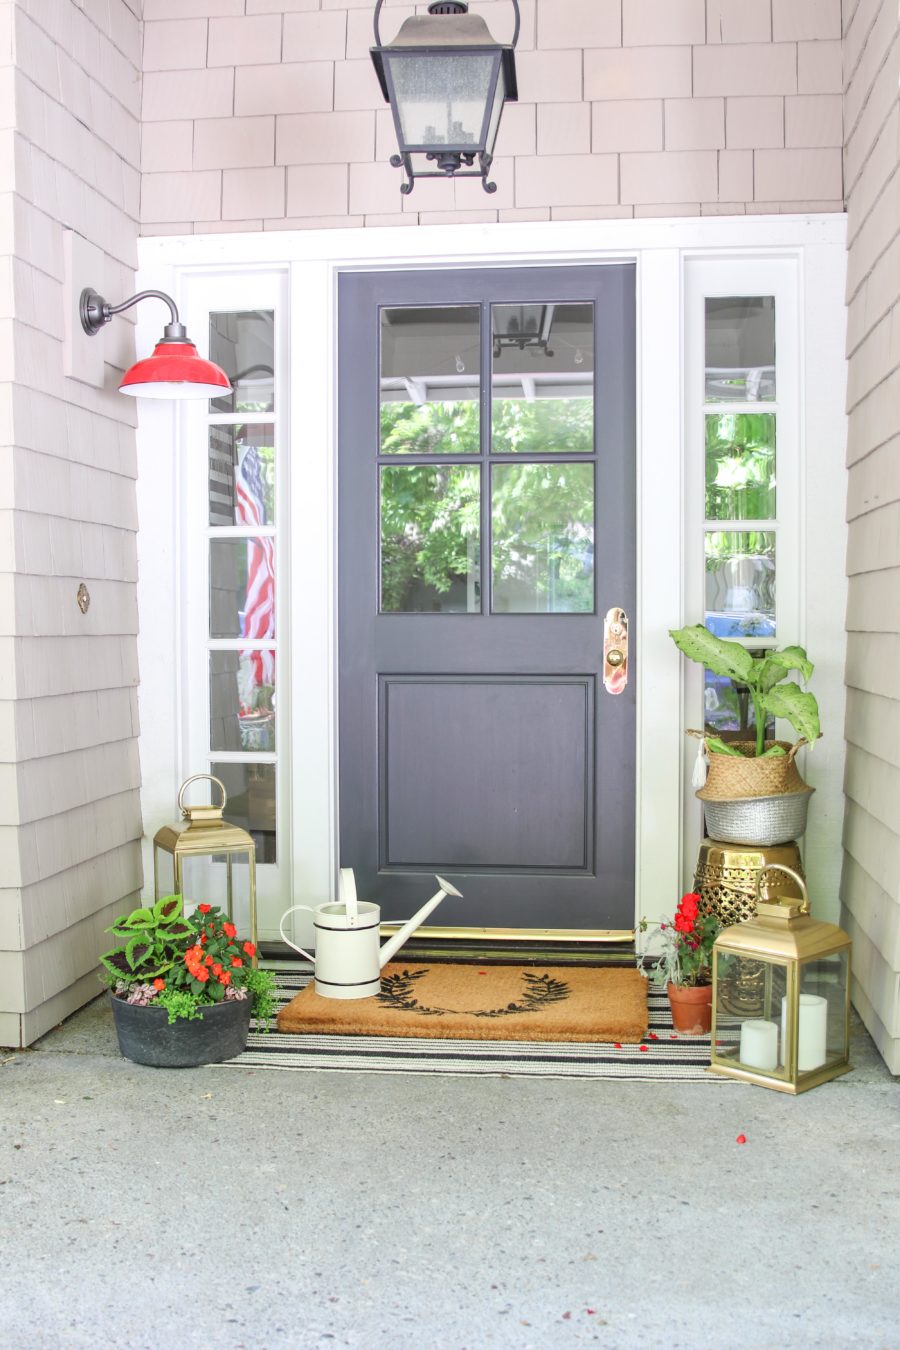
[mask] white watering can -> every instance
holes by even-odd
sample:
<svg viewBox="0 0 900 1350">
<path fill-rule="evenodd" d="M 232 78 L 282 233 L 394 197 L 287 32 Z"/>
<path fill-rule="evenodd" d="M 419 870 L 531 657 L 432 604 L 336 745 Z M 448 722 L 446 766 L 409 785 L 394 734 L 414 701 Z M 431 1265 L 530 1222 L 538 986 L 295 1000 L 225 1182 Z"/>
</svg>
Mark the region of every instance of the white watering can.
<svg viewBox="0 0 900 1350">
<path fill-rule="evenodd" d="M 281 936 L 288 945 L 314 964 L 315 986 L 317 994 L 328 998 L 355 999 L 377 995 L 380 991 L 380 971 L 447 895 L 461 897 L 461 893 L 440 876 L 435 876 L 441 889 L 381 947 L 380 945 L 380 907 L 374 903 L 358 901 L 353 869 L 343 867 L 340 871 L 340 903 L 325 903 L 318 907 L 296 905 L 287 910 L 280 920 Z M 313 913 L 316 936 L 316 952 L 314 957 L 289 939 L 284 930 L 284 921 L 297 909 Z"/>
</svg>

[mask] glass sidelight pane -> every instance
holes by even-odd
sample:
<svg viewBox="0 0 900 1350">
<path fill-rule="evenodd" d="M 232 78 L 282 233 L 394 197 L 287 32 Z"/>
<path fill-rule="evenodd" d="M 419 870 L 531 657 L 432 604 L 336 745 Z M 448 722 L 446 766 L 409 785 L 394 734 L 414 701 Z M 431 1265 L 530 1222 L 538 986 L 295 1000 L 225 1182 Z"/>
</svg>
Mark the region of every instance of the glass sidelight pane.
<svg viewBox="0 0 900 1350">
<path fill-rule="evenodd" d="M 274 524 L 275 494 L 275 429 L 273 425 L 238 424 L 211 425 L 209 431 L 209 524 L 214 526 Z"/>
<path fill-rule="evenodd" d="M 775 310 L 774 297 L 706 297 L 705 304 L 706 354 L 705 399 L 708 403 L 743 401 L 773 401 L 776 395 Z"/>
<path fill-rule="evenodd" d="M 492 471 L 492 611 L 514 613 L 553 613 L 594 612 L 594 464 L 546 463 L 542 464 L 495 464 Z"/>
<path fill-rule="evenodd" d="M 725 638 L 775 637 L 775 536 L 774 532 L 744 531 L 721 532 L 710 531 L 705 536 L 706 598 L 706 627 L 716 635 Z"/>
<path fill-rule="evenodd" d="M 474 466 L 425 464 L 382 467 L 380 487 L 381 551 L 381 608 L 383 612 L 480 613 L 480 470 Z"/>
<path fill-rule="evenodd" d="M 722 413 L 706 415 L 706 517 L 711 520 L 772 520 L 776 515 L 775 467 L 776 419 L 773 413 L 739 414 Z"/>
<path fill-rule="evenodd" d="M 257 864 L 273 864 L 277 862 L 276 847 L 276 768 L 274 764 L 253 764 L 212 761 L 209 772 L 219 778 L 225 786 L 227 794 L 225 819 L 246 829 L 255 839 Z"/>
<path fill-rule="evenodd" d="M 494 453 L 592 453 L 594 449 L 594 321 L 593 304 L 556 304 L 492 305 L 492 449 Z"/>
<path fill-rule="evenodd" d="M 267 536 L 234 539 L 215 539 L 210 542 L 209 595 L 210 619 L 209 635 L 213 638 L 251 638 L 274 639 L 275 632 L 275 542 Z"/>
<path fill-rule="evenodd" d="M 210 653 L 210 748 L 215 751 L 275 752 L 275 652 L 267 650 L 236 650 L 230 651 L 215 651 Z"/>
<path fill-rule="evenodd" d="M 274 411 L 274 311 L 253 311 L 210 314 L 209 345 L 210 359 L 223 368 L 233 386 L 233 392 L 210 401 L 210 411 L 221 413 L 261 413 Z"/>
<path fill-rule="evenodd" d="M 384 454 L 478 454 L 480 449 L 480 327 L 478 306 L 454 306 L 435 308 L 384 308 L 381 312 L 380 375 L 380 452 Z"/>
</svg>

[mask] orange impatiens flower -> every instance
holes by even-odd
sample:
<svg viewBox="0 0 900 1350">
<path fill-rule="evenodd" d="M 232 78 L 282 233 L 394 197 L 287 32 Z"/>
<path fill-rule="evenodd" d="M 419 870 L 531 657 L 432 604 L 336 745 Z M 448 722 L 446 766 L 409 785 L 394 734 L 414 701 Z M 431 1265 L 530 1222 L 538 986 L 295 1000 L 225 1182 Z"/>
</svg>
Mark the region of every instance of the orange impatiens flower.
<svg viewBox="0 0 900 1350">
<path fill-rule="evenodd" d="M 208 967 L 213 965 L 214 957 L 210 954 L 205 955 L 205 965 Z"/>
<path fill-rule="evenodd" d="M 256 952 L 255 945 L 248 941 L 247 940 L 243 945 L 242 949 L 246 955 L 252 958 Z"/>
<path fill-rule="evenodd" d="M 227 971 L 222 971 L 218 976 L 219 983 L 224 986 L 227 986 L 231 981 L 231 974 Z"/>
<path fill-rule="evenodd" d="M 243 967 L 243 962 L 240 957 L 234 956 L 236 957 L 232 957 L 231 962 L 232 967 Z"/>
<path fill-rule="evenodd" d="M 204 984 L 209 978 L 209 971 L 204 967 L 198 967 L 193 973 L 195 979 Z"/>
<path fill-rule="evenodd" d="M 211 909 L 211 905 L 207 903 L 203 903 L 198 905 L 199 912 L 203 914 L 209 913 Z"/>
<path fill-rule="evenodd" d="M 165 981 L 158 977 L 153 981 L 153 986 L 158 992 L 166 988 Z"/>
<path fill-rule="evenodd" d="M 225 934 L 230 938 L 235 938 L 237 931 L 236 926 L 228 922 L 224 922 L 222 926 Z"/>
</svg>

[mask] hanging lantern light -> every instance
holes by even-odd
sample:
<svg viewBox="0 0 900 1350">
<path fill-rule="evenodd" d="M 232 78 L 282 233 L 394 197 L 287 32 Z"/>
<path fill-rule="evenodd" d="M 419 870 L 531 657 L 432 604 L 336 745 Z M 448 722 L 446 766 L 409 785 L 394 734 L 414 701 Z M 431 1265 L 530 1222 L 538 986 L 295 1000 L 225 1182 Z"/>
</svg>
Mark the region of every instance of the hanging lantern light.
<svg viewBox="0 0 900 1350">
<path fill-rule="evenodd" d="M 713 1007 L 710 1072 L 797 1094 L 849 1071 L 849 994 L 851 938 L 837 926 L 811 918 L 807 887 L 800 874 L 781 864 L 766 864 L 756 876 L 757 911 L 755 917 L 722 930 L 713 947 Z M 759 901 L 760 880 L 769 870 L 787 873 L 800 889 L 802 900 L 782 896 L 770 902 Z"/>
<path fill-rule="evenodd" d="M 404 168 L 408 179 L 401 184 L 401 193 L 410 194 L 416 178 L 479 177 L 486 193 L 496 192 L 496 184 L 488 180 L 504 102 L 518 100 L 514 52 L 520 29 L 519 0 L 511 0 L 516 15 L 512 44 L 496 44 L 482 17 L 468 14 L 468 5 L 460 0 L 439 0 L 429 5 L 428 14 L 406 18 L 392 44 L 382 45 L 378 20 L 384 0 L 377 0 L 374 18 L 375 45 L 370 51 L 384 97 L 391 106 L 400 153 L 391 157 L 391 165 Z"/>
<path fill-rule="evenodd" d="M 119 393 L 159 399 L 214 398 L 231 391 L 231 384 L 225 372 L 216 364 L 200 357 L 179 319 L 178 310 L 173 300 L 164 292 L 153 290 L 142 291 L 114 307 L 90 287 L 81 292 L 79 311 L 82 327 L 86 335 L 95 336 L 115 316 L 146 298 L 162 299 L 170 308 L 171 319 L 151 356 L 138 361 L 127 370 L 119 387 Z"/>
</svg>

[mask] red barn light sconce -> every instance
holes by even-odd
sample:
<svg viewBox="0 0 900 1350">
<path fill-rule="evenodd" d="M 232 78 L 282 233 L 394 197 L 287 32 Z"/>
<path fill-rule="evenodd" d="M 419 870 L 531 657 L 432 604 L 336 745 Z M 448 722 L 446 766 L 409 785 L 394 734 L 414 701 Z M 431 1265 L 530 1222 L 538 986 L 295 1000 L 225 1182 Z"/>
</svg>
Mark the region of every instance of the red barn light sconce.
<svg viewBox="0 0 900 1350">
<path fill-rule="evenodd" d="M 518 100 L 514 51 L 521 27 L 518 0 L 511 0 L 516 17 L 511 45 L 496 44 L 483 18 L 468 13 L 468 5 L 460 0 L 439 0 L 429 5 L 428 14 L 406 18 L 392 44 L 382 45 L 378 20 L 384 0 L 377 0 L 374 18 L 375 45 L 370 51 L 383 95 L 391 107 L 400 153 L 391 157 L 391 165 L 406 170 L 401 192 L 409 195 L 417 178 L 479 178 L 486 193 L 495 193 L 497 184 L 488 180 L 504 102 Z"/>
<path fill-rule="evenodd" d="M 80 296 L 79 313 L 83 330 L 90 336 L 96 335 L 116 315 L 147 298 L 158 298 L 169 306 L 171 318 L 151 356 L 138 361 L 126 371 L 118 390 L 126 395 L 163 399 L 211 398 L 231 391 L 231 384 L 225 372 L 216 364 L 200 357 L 179 319 L 178 310 L 173 300 L 164 292 L 153 290 L 142 291 L 120 304 L 112 306 L 92 288 L 85 288 Z"/>
</svg>

